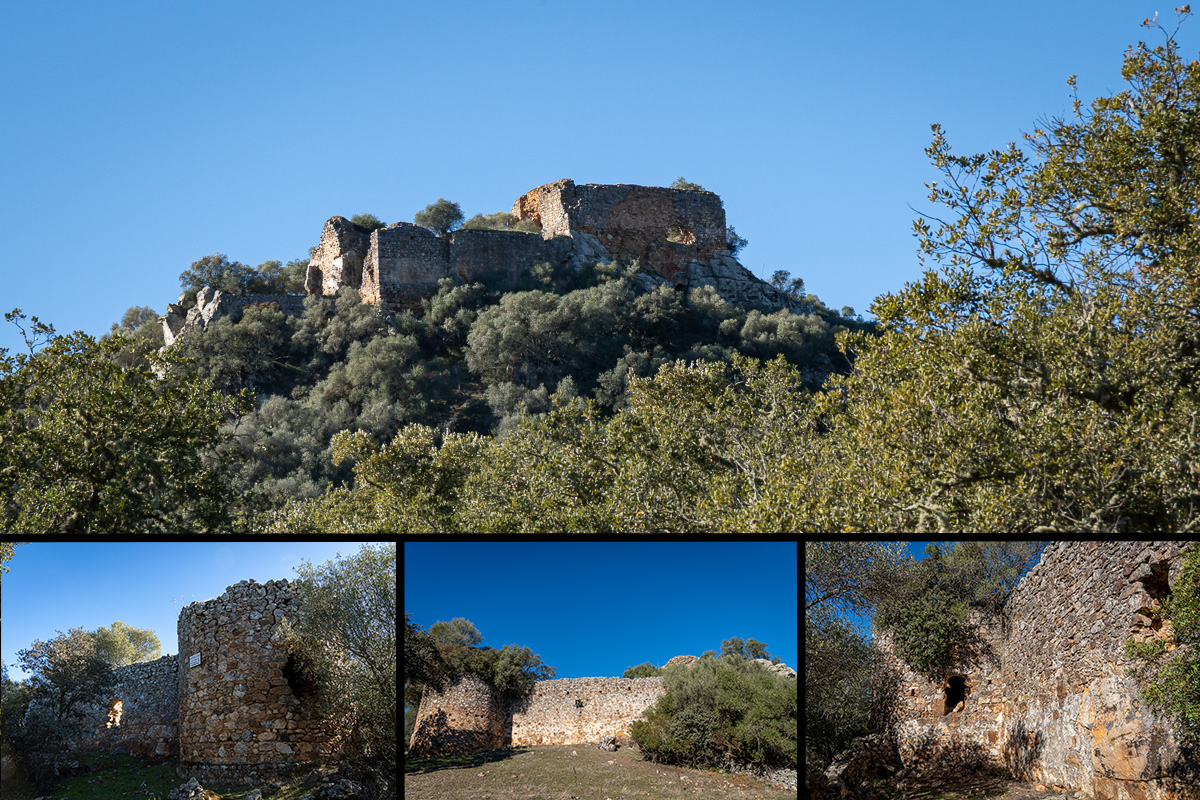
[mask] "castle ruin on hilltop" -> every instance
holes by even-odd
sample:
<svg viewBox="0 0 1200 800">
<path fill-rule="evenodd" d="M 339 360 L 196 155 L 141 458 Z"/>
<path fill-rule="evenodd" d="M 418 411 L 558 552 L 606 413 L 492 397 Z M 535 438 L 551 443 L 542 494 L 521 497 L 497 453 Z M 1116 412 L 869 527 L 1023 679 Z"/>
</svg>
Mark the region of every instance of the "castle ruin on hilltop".
<svg viewBox="0 0 1200 800">
<path fill-rule="evenodd" d="M 306 272 L 306 295 L 336 295 L 342 287 L 358 288 L 362 302 L 377 306 L 383 314 L 420 312 L 422 300 L 435 294 L 443 277 L 466 283 L 480 281 L 496 286 L 513 286 L 536 265 L 545 263 L 577 269 L 584 263 L 637 261 L 643 268 L 636 279 L 645 290 L 666 284 L 683 293 L 710 285 L 725 301 L 770 310 L 797 307 L 795 300 L 747 271 L 728 248 L 725 212 L 720 197 L 709 191 L 633 185 L 578 184 L 566 178 L 534 188 L 514 201 L 512 215 L 540 226 L 542 234 L 503 230 L 460 229 L 441 237 L 424 227 L 402 221 L 370 231 L 338 215 L 327 220 Z M 303 313 L 302 295 L 232 295 L 203 289 L 192 308 L 171 303 L 162 319 L 166 344 L 171 345 L 186 329 L 205 326 L 217 316 L 239 317 L 245 307 L 267 302 L 292 315 Z"/>
<path fill-rule="evenodd" d="M 897 681 L 891 731 L 905 767 L 917 769 L 983 762 L 1006 768 L 1021 779 L 1109 800 L 1200 800 L 1200 764 L 1175 741 L 1167 723 L 1145 707 L 1137 680 L 1126 675 L 1125 640 L 1163 637 L 1170 626 L 1153 619 L 1152 612 L 1170 592 L 1181 568 L 1185 541 L 1127 542 L 1062 541 L 1046 546 L 1039 564 L 1023 576 L 999 616 L 972 609 L 964 642 L 955 651 L 952 662 L 932 676 L 921 675 L 897 655 L 893 633 L 887 630 L 876 630 L 876 641 Z"/>
</svg>

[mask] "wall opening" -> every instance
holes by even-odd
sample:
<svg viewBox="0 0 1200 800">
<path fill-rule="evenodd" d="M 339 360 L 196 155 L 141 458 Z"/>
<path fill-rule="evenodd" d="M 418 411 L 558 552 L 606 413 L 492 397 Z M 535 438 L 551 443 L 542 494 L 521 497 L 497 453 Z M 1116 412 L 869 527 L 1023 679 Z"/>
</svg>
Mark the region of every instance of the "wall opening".
<svg viewBox="0 0 1200 800">
<path fill-rule="evenodd" d="M 312 681 L 304 674 L 298 655 L 294 653 L 289 655 L 287 661 L 282 669 L 282 673 L 293 696 L 301 700 L 309 700 L 315 696 L 316 688 Z"/>
<path fill-rule="evenodd" d="M 123 711 L 123 702 L 118 699 L 114 699 L 110 706 L 107 717 L 106 727 L 111 728 L 120 726 L 120 722 Z"/>
<path fill-rule="evenodd" d="M 670 225 L 667 230 L 666 241 L 679 244 L 692 245 L 696 243 L 696 238 L 693 232 L 685 227 L 678 225 Z"/>
<path fill-rule="evenodd" d="M 948 684 L 945 691 L 944 714 L 949 714 L 961 703 L 965 703 L 966 693 L 965 676 L 951 676 L 948 680 Z"/>
</svg>

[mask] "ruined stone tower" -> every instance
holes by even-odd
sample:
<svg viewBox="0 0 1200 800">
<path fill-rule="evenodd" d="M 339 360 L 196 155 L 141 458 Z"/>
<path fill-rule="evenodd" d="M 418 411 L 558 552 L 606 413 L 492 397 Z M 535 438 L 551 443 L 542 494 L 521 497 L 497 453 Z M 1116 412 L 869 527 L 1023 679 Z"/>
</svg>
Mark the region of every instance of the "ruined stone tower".
<svg viewBox="0 0 1200 800">
<path fill-rule="evenodd" d="M 287 579 L 259 584 L 250 579 L 229 587 L 218 599 L 193 603 L 183 609 L 178 622 L 179 776 L 229 783 L 255 781 L 302 762 L 334 758 L 344 750 L 350 720 L 320 715 L 318 689 L 304 681 L 295 659 L 276 634 L 280 621 L 295 614 L 294 601 Z"/>
</svg>

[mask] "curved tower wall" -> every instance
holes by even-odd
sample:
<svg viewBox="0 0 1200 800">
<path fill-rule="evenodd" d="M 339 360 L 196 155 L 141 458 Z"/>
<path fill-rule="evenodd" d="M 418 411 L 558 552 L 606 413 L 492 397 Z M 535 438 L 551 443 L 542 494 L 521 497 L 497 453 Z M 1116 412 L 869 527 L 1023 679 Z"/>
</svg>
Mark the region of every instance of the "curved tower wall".
<svg viewBox="0 0 1200 800">
<path fill-rule="evenodd" d="M 424 756 L 497 749 L 506 746 L 509 737 L 505 707 L 493 688 L 472 674 L 466 674 L 461 676 L 443 692 L 439 693 L 428 687 L 424 690 L 409 747 L 409 756 Z"/>
<path fill-rule="evenodd" d="M 287 579 L 259 584 L 250 579 L 231 586 L 218 598 L 185 606 L 178 622 L 179 662 L 179 776 L 233 783 L 251 781 L 302 762 L 334 758 L 344 750 L 346 721 L 322 718 L 315 691 L 297 674 L 284 644 L 273 636 L 281 620 L 294 616 L 294 599 Z"/>
</svg>

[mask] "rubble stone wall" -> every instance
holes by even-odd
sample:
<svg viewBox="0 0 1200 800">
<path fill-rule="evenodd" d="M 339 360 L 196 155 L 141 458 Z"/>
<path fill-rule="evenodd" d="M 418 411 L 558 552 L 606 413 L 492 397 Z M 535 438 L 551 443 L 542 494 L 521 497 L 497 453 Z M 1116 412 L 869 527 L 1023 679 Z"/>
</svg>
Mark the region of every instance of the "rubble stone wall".
<svg viewBox="0 0 1200 800">
<path fill-rule="evenodd" d="M 602 735 L 613 735 L 619 739 L 629 737 L 629 725 L 636 720 L 667 691 L 660 677 L 635 679 L 613 678 L 585 678 L 538 681 L 530 696 L 510 707 L 511 725 L 510 743 L 515 746 L 598 742 Z"/>
<path fill-rule="evenodd" d="M 666 691 L 662 679 L 584 678 L 538 681 L 529 696 L 507 704 L 485 683 L 470 674 L 461 677 L 441 694 L 427 688 L 423 694 L 408 752 L 416 756 L 476 751 L 526 745 L 573 744 L 596 742 L 605 734 L 623 738 L 629 736 L 629 726 Z"/>
<path fill-rule="evenodd" d="M 575 184 L 568 178 L 535 188 L 518 199 L 511 210 L 514 216 L 541 224 L 544 238 L 580 232 L 595 235 L 604 247 L 619 258 L 639 260 L 673 283 L 686 288 L 689 262 L 705 262 L 720 256 L 727 247 L 725 213 L 720 198 L 713 192 L 632 185 Z"/>
<path fill-rule="evenodd" d="M 287 579 L 260 584 L 247 580 L 231 586 L 219 598 L 185 607 L 178 622 L 179 660 L 179 776 L 249 782 L 299 762 L 330 759 L 342 754 L 350 720 L 325 718 L 319 714 L 317 690 L 303 679 L 284 645 L 275 634 L 281 620 L 295 615 L 294 599 Z"/>
<path fill-rule="evenodd" d="M 409 754 L 415 756 L 469 752 L 498 749 L 506 745 L 506 718 L 504 705 L 493 688 L 472 674 L 465 674 L 439 694 L 427 686 L 424 690 L 409 747 Z"/>
<path fill-rule="evenodd" d="M 901 756 L 907 766 L 921 766 L 955 754 L 1003 765 L 1022 779 L 1080 792 L 1106 800 L 1197 800 L 1200 796 L 1200 765 L 1180 751 L 1165 720 L 1157 718 L 1144 704 L 1136 680 L 1125 676 L 1124 642 L 1130 637 L 1147 638 L 1162 635 L 1148 616 L 1178 577 L 1186 542 L 1055 542 L 1046 547 L 1039 564 L 1023 577 L 999 618 L 972 617 L 969 643 L 949 669 L 929 680 L 895 659 L 900 674 L 897 738 Z M 966 694 L 962 710 L 946 714 L 944 693 L 955 674 L 965 678 Z M 876 633 L 881 650 L 895 658 L 890 633 Z"/>
<path fill-rule="evenodd" d="M 573 249 L 571 240 L 563 237 L 545 239 L 536 234 L 516 231 L 482 230 L 474 229 L 454 231 L 450 251 L 450 266 L 456 276 L 466 283 L 482 282 L 490 284 L 514 286 L 533 266 L 542 263 L 564 263 L 570 258 Z"/>
<path fill-rule="evenodd" d="M 178 755 L 177 721 L 178 717 L 177 656 L 169 655 L 159 659 L 113 668 L 116 683 L 106 703 L 85 705 L 77 722 L 80 734 L 64 743 L 68 751 L 117 753 L 144 757 L 168 759 Z M 36 703 L 29 710 L 35 714 L 38 707 Z"/>
</svg>

